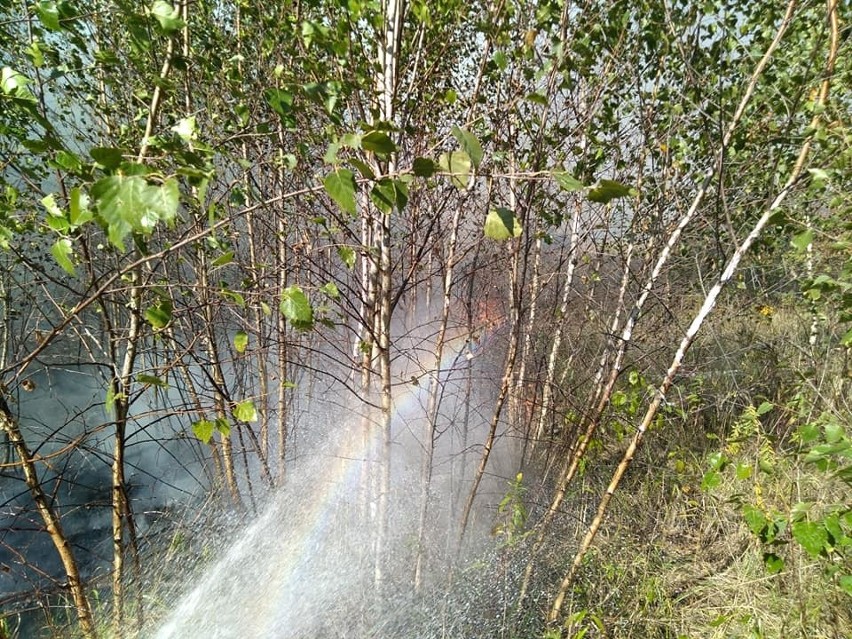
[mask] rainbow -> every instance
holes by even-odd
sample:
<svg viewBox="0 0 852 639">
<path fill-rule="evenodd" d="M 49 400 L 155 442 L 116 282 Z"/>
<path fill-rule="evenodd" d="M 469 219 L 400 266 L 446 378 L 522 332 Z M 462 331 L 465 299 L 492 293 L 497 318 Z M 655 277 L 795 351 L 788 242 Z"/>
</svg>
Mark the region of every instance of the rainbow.
<svg viewBox="0 0 852 639">
<path fill-rule="evenodd" d="M 365 459 L 369 457 L 381 434 L 375 434 L 372 438 L 347 436 L 331 457 L 323 456 L 322 481 L 318 483 L 310 472 L 311 493 L 300 497 L 297 520 L 282 527 L 280 522 L 289 520 L 285 505 L 275 504 L 245 530 L 222 559 L 207 571 L 196 586 L 174 609 L 167 621 L 154 636 L 158 639 L 197 639 L 251 637 L 274 638 L 305 621 L 291 618 L 300 613 L 300 604 L 293 599 L 299 597 L 299 586 L 309 583 L 316 586 L 312 570 L 317 551 L 331 538 L 334 515 L 338 507 L 357 492 Z M 503 323 L 495 323 L 474 333 L 471 337 L 463 336 L 450 340 L 445 346 L 440 365 L 408 384 L 402 385 L 394 398 L 393 425 L 424 415 L 430 384 L 420 382 L 428 376 L 455 370 L 478 355 L 501 327 Z M 313 600 L 305 614 L 322 603 Z M 303 597 L 323 599 L 302 591 Z"/>
</svg>

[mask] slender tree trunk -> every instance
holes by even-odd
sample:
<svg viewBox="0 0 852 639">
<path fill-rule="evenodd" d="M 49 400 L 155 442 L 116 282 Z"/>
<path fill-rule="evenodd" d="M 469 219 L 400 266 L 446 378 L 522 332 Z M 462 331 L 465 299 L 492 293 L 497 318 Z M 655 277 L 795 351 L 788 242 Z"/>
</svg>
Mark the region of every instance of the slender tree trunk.
<svg viewBox="0 0 852 639">
<path fill-rule="evenodd" d="M 378 314 L 376 328 L 377 359 L 381 381 L 381 415 L 379 425 L 381 444 L 375 549 L 375 584 L 377 595 L 381 597 L 386 577 L 384 573 L 385 553 L 388 531 L 391 465 L 392 420 L 392 397 L 391 362 L 390 358 L 392 302 L 391 210 L 378 215 L 377 240 L 379 253 L 378 268 Z M 379 105 L 378 111 L 380 121 L 393 122 L 395 115 L 395 101 L 403 19 L 403 0 L 386 0 L 383 4 L 384 31 L 379 58 L 380 67 L 377 84 Z M 396 160 L 392 156 L 387 163 L 387 174 L 392 175 L 396 172 Z"/>
<path fill-rule="evenodd" d="M 429 383 L 429 394 L 427 402 L 427 417 L 424 438 L 425 449 L 421 473 L 421 484 L 420 507 L 414 576 L 414 591 L 419 592 L 422 586 L 426 528 L 431 490 L 431 484 L 438 417 L 440 406 L 439 398 L 442 390 L 441 370 L 451 305 L 456 248 L 462 207 L 458 205 L 454 213 L 450 235 L 443 285 L 443 298 L 442 313 L 434 350 L 435 372 Z"/>
<path fill-rule="evenodd" d="M 59 515 L 53 508 L 39 480 L 34 458 L 24 440 L 18 424 L 13 418 L 5 399 L 0 395 L 0 427 L 6 434 L 20 459 L 27 486 L 53 544 L 57 551 L 67 578 L 67 586 L 72 596 L 81 633 L 85 639 L 97 639 L 98 635 L 89 600 L 86 594 L 75 557 L 69 540 L 64 532 Z"/>
<path fill-rule="evenodd" d="M 544 435 L 547 422 L 549 416 L 557 357 L 561 344 L 570 296 L 573 289 L 573 276 L 577 262 L 578 240 L 578 233 L 580 213 L 578 204 L 572 217 L 566 271 L 559 308 L 557 312 L 557 324 L 547 362 L 547 368 L 542 393 L 542 403 L 538 416 L 537 425 L 529 449 L 530 458 L 534 453 L 535 448 Z"/>
</svg>

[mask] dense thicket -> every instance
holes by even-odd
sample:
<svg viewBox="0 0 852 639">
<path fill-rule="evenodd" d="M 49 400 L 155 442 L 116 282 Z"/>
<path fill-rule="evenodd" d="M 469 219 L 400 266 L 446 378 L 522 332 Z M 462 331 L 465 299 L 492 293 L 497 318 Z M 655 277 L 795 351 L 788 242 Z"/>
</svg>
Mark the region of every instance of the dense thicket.
<svg viewBox="0 0 852 639">
<path fill-rule="evenodd" d="M 3 2 L 0 23 L 0 250 L 2 497 L 2 636 L 19 633 L 20 610 L 38 601 L 46 636 L 129 637 L 152 633 L 169 606 L 151 602 L 190 572 L 193 553 L 223 524 L 190 526 L 194 513 L 237 513 L 248 521 L 288 493 L 317 502 L 337 467 L 304 461 L 334 449 L 347 490 L 324 525 L 339 547 L 314 545 L 316 580 L 334 565 L 348 591 L 334 591 L 338 610 L 296 632 L 390 636 L 843 636 L 850 631 L 852 513 L 849 509 L 852 317 L 849 8 L 839 2 L 539 1 L 530 3 L 376 0 L 338 2 L 78 1 Z M 178 558 L 178 570 L 161 571 L 165 555 Z M 310 503 L 286 501 L 308 514 Z"/>
</svg>

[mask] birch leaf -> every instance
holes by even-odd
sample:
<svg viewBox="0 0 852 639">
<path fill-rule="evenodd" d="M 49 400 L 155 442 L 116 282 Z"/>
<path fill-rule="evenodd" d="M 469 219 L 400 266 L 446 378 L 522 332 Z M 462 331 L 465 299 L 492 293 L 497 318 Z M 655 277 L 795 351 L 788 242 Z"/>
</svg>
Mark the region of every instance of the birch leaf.
<svg viewBox="0 0 852 639">
<path fill-rule="evenodd" d="M 480 142 L 473 134 L 466 130 L 457 126 L 453 126 L 452 130 L 452 134 L 460 144 L 462 149 L 469 157 L 474 168 L 478 168 L 483 158 L 483 151 Z"/>
<path fill-rule="evenodd" d="M 522 233 L 522 228 L 520 223 L 511 210 L 504 208 L 496 208 L 489 212 L 486 218 L 484 229 L 485 236 L 496 241 L 504 241 L 513 238 L 519 237 Z"/>
<path fill-rule="evenodd" d="M 214 422 L 207 420 L 199 420 L 192 423 L 192 430 L 195 436 L 202 442 L 206 444 L 209 443 L 214 431 Z"/>
<path fill-rule="evenodd" d="M 238 420 L 244 422 L 252 422 L 257 421 L 258 418 L 256 408 L 251 400 L 244 400 L 236 405 L 233 412 L 234 417 Z"/>
<path fill-rule="evenodd" d="M 353 173 L 349 169 L 338 168 L 327 175 L 322 183 L 328 195 L 345 211 L 355 216 L 357 212 L 355 194 L 357 189 L 357 185 Z"/>
<path fill-rule="evenodd" d="M 73 253 L 71 240 L 67 238 L 61 238 L 52 245 L 51 252 L 59 265 L 71 276 L 76 276 L 75 267 L 71 258 Z"/>
<path fill-rule="evenodd" d="M 439 159 L 439 165 L 442 170 L 450 175 L 452 184 L 461 190 L 466 187 L 468 183 L 471 167 L 471 159 L 467 153 L 463 151 L 456 151 L 442 154 Z"/>
</svg>

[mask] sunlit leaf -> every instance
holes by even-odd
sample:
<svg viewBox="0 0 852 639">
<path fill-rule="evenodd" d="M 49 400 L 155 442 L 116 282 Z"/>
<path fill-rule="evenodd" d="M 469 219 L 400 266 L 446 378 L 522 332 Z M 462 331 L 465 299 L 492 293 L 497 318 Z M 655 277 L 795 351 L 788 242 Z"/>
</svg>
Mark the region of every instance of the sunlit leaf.
<svg viewBox="0 0 852 639">
<path fill-rule="evenodd" d="M 253 422 L 257 421 L 258 415 L 254 403 L 250 400 L 244 400 L 244 401 L 237 403 L 233 411 L 234 418 L 243 422 Z"/>
<path fill-rule="evenodd" d="M 759 509 L 749 504 L 745 504 L 742 510 L 744 518 L 749 528 L 754 535 L 760 535 L 761 531 L 767 526 L 768 522 L 764 513 Z"/>
<path fill-rule="evenodd" d="M 800 251 L 805 251 L 810 244 L 812 244 L 814 238 L 814 234 L 812 230 L 809 229 L 794 236 L 791 240 L 791 245 Z"/>
<path fill-rule="evenodd" d="M 357 189 L 357 185 L 353 173 L 349 169 L 338 168 L 327 175 L 323 182 L 323 186 L 330 197 L 346 212 L 355 215 L 357 211 L 355 194 Z"/>
<path fill-rule="evenodd" d="M 218 267 L 226 265 L 234 261 L 234 251 L 227 251 L 211 262 L 211 267 Z"/>
<path fill-rule="evenodd" d="M 820 522 L 799 521 L 792 524 L 791 529 L 791 533 L 798 543 L 813 557 L 819 556 L 825 547 L 828 537 L 825 527 Z"/>
<path fill-rule="evenodd" d="M 484 227 L 484 235 L 492 240 L 503 241 L 521 236 L 522 228 L 520 223 L 511 210 L 504 208 L 497 208 L 491 210 L 487 215 Z"/>
<path fill-rule="evenodd" d="M 106 225 L 111 244 L 124 251 L 123 239 L 132 232 L 148 235 L 153 231 L 159 221 L 172 222 L 176 215 L 179 202 L 179 193 L 177 180 L 169 179 L 160 184 L 149 184 L 144 177 L 137 175 L 113 175 L 100 179 L 92 186 L 91 193 L 97 206 L 98 213 Z"/>
<path fill-rule="evenodd" d="M 179 9 L 173 6 L 169 3 L 162 0 L 156 0 L 151 9 L 151 13 L 159 23 L 164 32 L 168 34 L 181 30 L 185 25 L 184 21 L 179 18 Z"/>
<path fill-rule="evenodd" d="M 56 152 L 53 162 L 60 167 L 70 172 L 76 172 L 82 170 L 82 163 L 77 155 L 67 151 L 64 150 Z"/>
<path fill-rule="evenodd" d="M 396 151 L 396 145 L 386 132 L 373 130 L 364 134 L 361 139 L 361 145 L 364 150 L 373 152 L 379 155 L 386 156 Z"/>
<path fill-rule="evenodd" d="M 702 490 L 707 491 L 711 490 L 719 486 L 722 482 L 722 475 L 717 471 L 713 470 L 706 473 L 705 474 L 702 480 L 701 486 Z"/>
<path fill-rule="evenodd" d="M 168 383 L 160 377 L 146 374 L 139 374 L 136 379 L 139 383 L 147 385 L 151 385 L 156 386 L 162 388 L 168 388 Z"/>
<path fill-rule="evenodd" d="M 27 77 L 11 68 L 6 66 L 2 68 L 2 72 L 0 72 L 0 90 L 6 94 L 21 98 L 34 99 L 34 97 L 26 86 L 31 82 Z"/>
<path fill-rule="evenodd" d="M 348 246 L 338 246 L 337 251 L 338 255 L 347 267 L 347 268 L 351 269 L 354 267 L 356 256 L 355 250 Z"/>
<path fill-rule="evenodd" d="M 332 282 L 328 282 L 323 286 L 319 289 L 326 295 L 333 299 L 339 298 L 340 293 L 337 285 Z"/>
<path fill-rule="evenodd" d="M 88 209 L 89 197 L 82 193 L 78 187 L 73 187 L 70 192 L 69 203 L 69 221 L 72 227 L 76 229 L 93 219 L 93 213 Z"/>
<path fill-rule="evenodd" d="M 764 401 L 760 405 L 756 410 L 756 414 L 759 416 L 763 415 L 769 412 L 773 409 L 774 405 L 770 402 Z"/>
<path fill-rule="evenodd" d="M 284 289 L 281 296 L 280 309 L 282 313 L 290 322 L 293 327 L 299 330 L 310 330 L 313 326 L 313 309 L 305 293 L 297 286 L 293 285 Z"/>
<path fill-rule="evenodd" d="M 39 19 L 46 28 L 51 31 L 59 31 L 61 27 L 59 19 L 59 13 L 57 3 L 53 1 L 41 1 L 36 4 L 36 12 Z"/>
<path fill-rule="evenodd" d="M 212 421 L 203 419 L 192 423 L 192 430 L 197 439 L 206 444 L 210 442 L 216 425 Z"/>
<path fill-rule="evenodd" d="M 588 199 L 594 202 L 606 204 L 615 199 L 625 197 L 633 194 L 634 190 L 618 182 L 611 180 L 602 180 L 588 192 Z"/>
<path fill-rule="evenodd" d="M 233 340 L 235 349 L 238 353 L 244 353 L 247 347 L 248 343 L 248 336 L 245 331 L 239 330 L 235 335 Z"/>
<path fill-rule="evenodd" d="M 452 184 L 460 189 L 465 188 L 468 184 L 471 167 L 471 159 L 465 151 L 445 152 L 440 156 L 438 164 L 443 171 L 450 174 Z"/>
<path fill-rule="evenodd" d="M 453 126 L 451 131 L 453 135 L 459 143 L 462 149 L 469 157 L 474 168 L 478 168 L 483 158 L 483 151 L 480 143 L 476 136 L 464 129 L 457 126 Z"/>
<path fill-rule="evenodd" d="M 155 330 L 160 330 L 168 326 L 172 319 L 172 303 L 168 300 L 162 300 L 151 306 L 144 311 L 144 317 Z"/>
<path fill-rule="evenodd" d="M 189 117 L 180 119 L 177 124 L 170 129 L 177 134 L 184 141 L 189 142 L 196 138 L 197 127 L 195 115 Z"/>
<path fill-rule="evenodd" d="M 770 575 L 780 573 L 784 567 L 784 563 L 783 559 L 774 553 L 767 552 L 763 554 L 763 559 L 766 570 Z"/>
<path fill-rule="evenodd" d="M 56 260 L 60 267 L 70 275 L 74 277 L 76 273 L 74 264 L 71 258 L 73 252 L 71 240 L 67 238 L 60 238 L 51 246 L 51 253 Z"/>
</svg>

